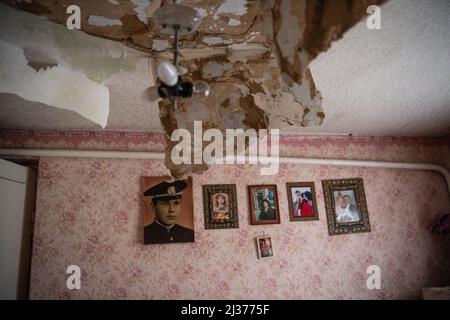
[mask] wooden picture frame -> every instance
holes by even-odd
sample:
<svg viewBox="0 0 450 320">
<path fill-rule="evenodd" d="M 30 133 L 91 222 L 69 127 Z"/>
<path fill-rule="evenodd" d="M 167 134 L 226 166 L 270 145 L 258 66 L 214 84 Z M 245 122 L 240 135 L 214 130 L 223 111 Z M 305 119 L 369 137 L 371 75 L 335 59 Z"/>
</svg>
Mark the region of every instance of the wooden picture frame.
<svg viewBox="0 0 450 320">
<path fill-rule="evenodd" d="M 249 201 L 250 215 L 250 221 L 252 225 L 275 224 L 280 224 L 280 214 L 278 202 L 277 185 L 249 185 L 248 188 Z M 267 205 L 263 204 L 267 202 Z"/>
<path fill-rule="evenodd" d="M 204 217 L 205 229 L 218 229 L 239 228 L 239 224 L 237 203 L 236 184 L 218 184 L 216 185 L 203 185 L 203 197 Z"/>
<path fill-rule="evenodd" d="M 286 184 L 289 212 L 290 221 L 310 221 L 319 220 L 314 182 L 288 182 Z"/>
<path fill-rule="evenodd" d="M 364 187 L 362 178 L 353 178 L 349 179 L 327 180 L 322 181 L 326 211 L 329 235 L 336 235 L 353 233 L 370 232 L 371 230 L 368 213 Z"/>
</svg>

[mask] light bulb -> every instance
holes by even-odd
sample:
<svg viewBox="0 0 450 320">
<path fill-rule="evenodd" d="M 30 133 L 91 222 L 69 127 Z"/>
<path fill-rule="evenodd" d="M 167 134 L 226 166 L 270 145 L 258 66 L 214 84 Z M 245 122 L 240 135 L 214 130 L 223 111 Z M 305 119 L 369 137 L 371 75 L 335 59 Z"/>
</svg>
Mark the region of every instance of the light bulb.
<svg viewBox="0 0 450 320">
<path fill-rule="evenodd" d="M 165 61 L 160 61 L 157 66 L 156 70 L 157 76 L 164 84 L 170 87 L 174 86 L 178 81 L 178 74 L 177 70 L 175 66 L 169 62 Z"/>
<path fill-rule="evenodd" d="M 193 83 L 193 93 L 198 96 L 205 97 L 209 96 L 210 92 L 210 87 L 208 83 L 202 80 L 198 80 Z"/>
</svg>

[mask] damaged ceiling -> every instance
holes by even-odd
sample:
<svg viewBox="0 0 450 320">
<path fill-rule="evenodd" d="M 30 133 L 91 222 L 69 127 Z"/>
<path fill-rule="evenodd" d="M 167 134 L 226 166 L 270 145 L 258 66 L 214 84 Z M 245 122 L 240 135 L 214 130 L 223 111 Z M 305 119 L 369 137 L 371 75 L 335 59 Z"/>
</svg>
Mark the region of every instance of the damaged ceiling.
<svg viewBox="0 0 450 320">
<path fill-rule="evenodd" d="M 449 1 L 391 0 L 381 5 L 382 30 L 367 30 L 364 18 L 367 5 L 378 1 L 288 1 L 256 1 L 244 0 L 178 1 L 197 9 L 203 17 L 198 32 L 182 40 L 183 57 L 181 64 L 188 68 L 191 80 L 203 79 L 211 83 L 213 95 L 204 99 L 185 101 L 177 112 L 169 117 L 163 111 L 160 119 L 158 105 L 149 101 L 145 94 L 147 88 L 154 83 L 151 60 L 170 56 L 171 37 L 159 34 L 151 15 L 164 1 L 113 0 L 101 1 L 1 0 L 0 11 L 0 39 L 2 60 L 22 74 L 15 82 L 3 81 L 0 97 L 0 126 L 10 128 L 102 130 L 137 131 L 170 131 L 174 126 L 190 128 L 192 120 L 203 120 L 208 127 L 229 128 L 279 128 L 286 134 L 340 134 L 396 136 L 443 135 L 450 133 L 450 61 L 450 44 Z M 81 7 L 81 32 L 65 28 L 68 6 L 75 3 Z M 83 96 L 80 92 L 92 92 L 92 97 Z M 68 87 L 77 87 L 79 91 L 63 90 Z M 69 84 L 60 79 L 71 79 Z M 109 107 L 104 105 L 109 96 Z"/>
</svg>

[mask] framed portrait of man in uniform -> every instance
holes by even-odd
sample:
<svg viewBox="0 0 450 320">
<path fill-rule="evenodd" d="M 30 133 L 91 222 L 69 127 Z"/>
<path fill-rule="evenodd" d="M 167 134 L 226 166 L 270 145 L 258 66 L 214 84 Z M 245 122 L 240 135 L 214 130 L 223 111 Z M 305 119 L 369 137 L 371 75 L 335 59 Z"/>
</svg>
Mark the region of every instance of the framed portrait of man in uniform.
<svg viewBox="0 0 450 320">
<path fill-rule="evenodd" d="M 191 177 L 185 180 L 177 180 L 163 175 L 163 177 L 143 177 L 143 214 L 144 236 L 144 244 L 158 244 L 169 243 L 194 242 L 194 225 L 193 204 L 192 181 Z"/>
</svg>

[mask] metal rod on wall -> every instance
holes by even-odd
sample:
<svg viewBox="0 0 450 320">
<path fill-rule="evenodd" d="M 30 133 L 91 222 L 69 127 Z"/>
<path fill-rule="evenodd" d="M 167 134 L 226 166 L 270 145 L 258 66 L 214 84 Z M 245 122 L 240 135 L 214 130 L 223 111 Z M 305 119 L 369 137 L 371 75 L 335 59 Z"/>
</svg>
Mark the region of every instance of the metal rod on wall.
<svg viewBox="0 0 450 320">
<path fill-rule="evenodd" d="M 330 159 L 307 158 L 289 157 L 278 157 L 279 164 L 295 164 L 310 165 L 333 166 L 359 167 L 366 168 L 391 169 L 420 170 L 439 172 L 446 180 L 449 194 L 450 192 L 450 172 L 445 168 L 441 166 L 433 164 L 393 162 L 356 160 Z M 145 152 L 123 151 L 90 151 L 46 149 L 0 149 L 0 157 L 4 157 L 8 156 L 13 157 L 63 157 L 96 158 L 110 158 L 133 159 L 142 159 L 165 160 L 165 154 L 161 152 Z M 267 164 L 276 160 L 276 158 L 266 157 L 249 157 L 239 156 L 234 158 L 235 161 L 241 160 L 242 162 L 246 161 L 247 163 L 252 161 Z"/>
</svg>

